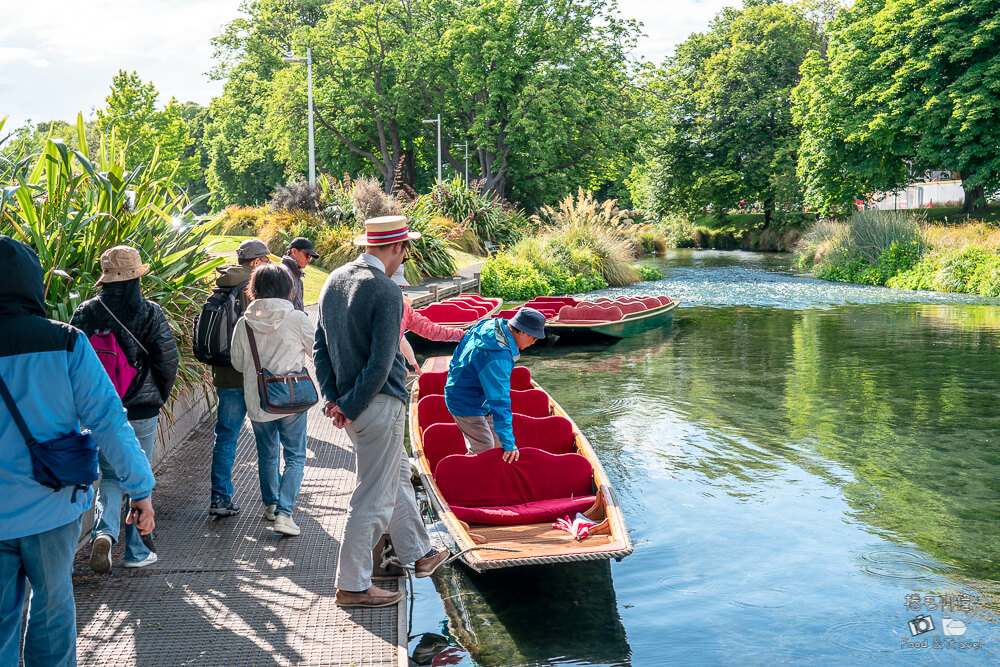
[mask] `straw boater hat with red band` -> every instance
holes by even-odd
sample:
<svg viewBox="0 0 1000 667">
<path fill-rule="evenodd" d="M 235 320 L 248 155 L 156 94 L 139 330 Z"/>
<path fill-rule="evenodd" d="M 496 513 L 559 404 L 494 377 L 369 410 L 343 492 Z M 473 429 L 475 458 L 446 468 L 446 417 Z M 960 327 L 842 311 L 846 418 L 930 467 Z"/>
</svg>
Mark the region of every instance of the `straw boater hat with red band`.
<svg viewBox="0 0 1000 667">
<path fill-rule="evenodd" d="M 380 246 L 421 238 L 421 233 L 408 231 L 408 218 L 404 216 L 384 216 L 365 220 L 366 233 L 356 237 L 353 242 L 356 246 Z"/>
</svg>

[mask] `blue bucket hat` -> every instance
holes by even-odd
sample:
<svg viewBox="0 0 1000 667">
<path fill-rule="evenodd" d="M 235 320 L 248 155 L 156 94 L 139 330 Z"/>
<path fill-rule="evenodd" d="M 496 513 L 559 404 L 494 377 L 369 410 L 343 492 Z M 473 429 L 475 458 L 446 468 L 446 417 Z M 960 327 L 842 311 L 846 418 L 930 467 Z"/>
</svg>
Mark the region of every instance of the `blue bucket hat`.
<svg viewBox="0 0 1000 667">
<path fill-rule="evenodd" d="M 537 310 L 529 307 L 521 307 L 509 321 L 509 325 L 514 328 L 537 339 L 544 339 L 546 336 L 544 329 L 545 321 L 545 316 Z"/>
</svg>

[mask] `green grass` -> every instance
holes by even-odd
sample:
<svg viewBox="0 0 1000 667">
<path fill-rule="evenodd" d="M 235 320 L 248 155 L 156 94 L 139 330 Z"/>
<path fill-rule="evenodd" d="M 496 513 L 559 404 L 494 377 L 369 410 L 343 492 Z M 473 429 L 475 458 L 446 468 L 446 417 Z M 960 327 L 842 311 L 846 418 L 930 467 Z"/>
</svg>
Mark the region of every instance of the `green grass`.
<svg viewBox="0 0 1000 667">
<path fill-rule="evenodd" d="M 919 213 L 929 222 L 954 223 L 972 221 L 995 222 L 1000 222 L 1000 206 L 995 205 L 993 206 L 988 206 L 980 210 L 968 215 L 962 213 L 962 207 L 958 206 L 950 207 L 936 207 L 932 209 L 920 209 Z"/>
<path fill-rule="evenodd" d="M 474 264 L 484 261 L 485 258 L 454 248 L 448 250 L 453 257 L 457 268 L 461 269 Z"/>
<path fill-rule="evenodd" d="M 699 226 L 707 228 L 717 232 L 722 232 L 729 231 L 734 232 L 752 229 L 764 223 L 764 215 L 761 213 L 728 214 L 724 218 L 718 214 L 713 213 L 696 216 L 692 221 L 695 226 Z"/>
<path fill-rule="evenodd" d="M 212 252 L 221 253 L 235 253 L 240 243 L 246 240 L 254 237 L 249 236 L 224 235 L 211 235 L 206 238 L 204 245 Z"/>
</svg>

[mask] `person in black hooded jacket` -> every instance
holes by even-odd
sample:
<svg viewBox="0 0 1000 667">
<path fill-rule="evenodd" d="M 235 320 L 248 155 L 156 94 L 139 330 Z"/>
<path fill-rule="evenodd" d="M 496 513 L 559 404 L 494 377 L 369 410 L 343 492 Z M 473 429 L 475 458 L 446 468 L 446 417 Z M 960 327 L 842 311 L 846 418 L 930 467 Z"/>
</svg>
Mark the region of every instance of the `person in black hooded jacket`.
<svg viewBox="0 0 1000 667">
<path fill-rule="evenodd" d="M 98 332 L 110 330 L 125 354 L 127 360 L 138 372 L 121 399 L 146 457 L 150 462 L 156 434 L 159 410 L 168 399 L 176 377 L 179 358 L 177 347 L 166 317 L 158 305 L 143 298 L 140 289 L 140 277 L 148 272 L 150 265 L 142 263 L 138 251 L 128 246 L 116 246 L 104 252 L 101 258 L 102 276 L 98 283 L 101 288 L 99 295 L 81 304 L 73 316 L 71 324 L 84 332 L 88 337 Z M 100 457 L 102 475 L 95 507 L 95 521 L 92 531 L 91 567 L 95 572 L 104 573 L 111 571 L 110 552 L 119 535 L 120 509 L 124 494 L 119 480 L 107 460 Z M 125 567 L 142 567 L 156 562 L 157 556 L 144 545 L 140 533 L 129 523 L 126 528 Z"/>
</svg>

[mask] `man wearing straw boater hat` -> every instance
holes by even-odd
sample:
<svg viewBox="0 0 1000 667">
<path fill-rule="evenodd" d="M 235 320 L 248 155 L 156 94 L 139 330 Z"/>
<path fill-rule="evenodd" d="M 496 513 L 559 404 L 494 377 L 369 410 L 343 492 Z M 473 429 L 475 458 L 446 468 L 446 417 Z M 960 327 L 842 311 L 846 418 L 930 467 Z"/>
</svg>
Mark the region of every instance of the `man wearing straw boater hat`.
<svg viewBox="0 0 1000 667">
<path fill-rule="evenodd" d="M 325 283 L 319 299 L 319 317 L 314 354 L 317 377 L 326 400 L 325 413 L 338 428 L 344 428 L 356 449 L 358 481 L 350 502 L 348 518 L 338 557 L 336 604 L 343 606 L 381 607 L 396 604 L 402 599 L 402 593 L 383 590 L 372 584 L 372 550 L 387 528 L 401 563 L 414 563 L 416 577 L 428 577 L 448 558 L 448 550 L 433 550 L 422 522 L 410 479 L 410 466 L 403 445 L 406 393 L 404 360 L 399 351 L 399 334 L 404 306 L 400 289 L 389 277 L 406 261 L 411 241 L 421 235 L 408 229 L 408 219 L 402 215 L 367 219 L 364 232 L 353 243 L 367 249 L 358 259 L 332 271 Z"/>
</svg>

